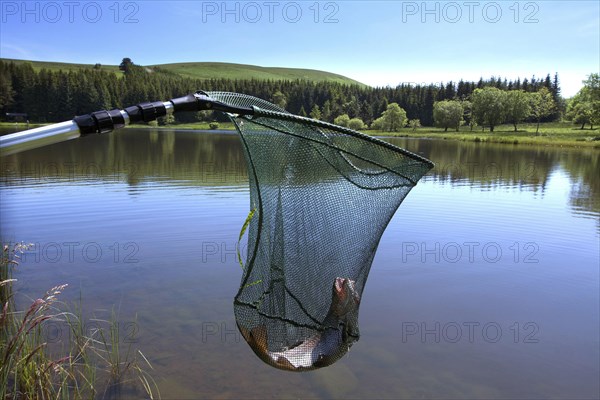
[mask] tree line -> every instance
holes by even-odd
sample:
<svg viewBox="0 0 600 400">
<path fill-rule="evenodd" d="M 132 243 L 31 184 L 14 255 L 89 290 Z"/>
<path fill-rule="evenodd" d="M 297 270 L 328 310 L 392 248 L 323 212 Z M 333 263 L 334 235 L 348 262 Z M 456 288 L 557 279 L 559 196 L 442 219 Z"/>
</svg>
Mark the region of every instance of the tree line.
<svg viewBox="0 0 600 400">
<path fill-rule="evenodd" d="M 52 71 L 45 69 L 35 70 L 31 63 L 15 63 L 0 60 L 0 109 L 2 117 L 8 112 L 28 113 L 29 120 L 39 122 L 58 122 L 71 119 L 75 116 L 103 109 L 122 108 L 146 101 L 166 100 L 170 98 L 182 96 L 200 89 L 207 91 L 227 91 L 243 93 L 266 99 L 298 115 L 309 116 L 330 122 L 342 117 L 342 124 L 358 129 L 371 126 L 387 128 L 385 115 L 397 114 L 395 107 L 389 112 L 388 107 L 395 103 L 406 115 L 406 122 L 413 126 L 435 126 L 434 105 L 449 100 L 463 102 L 463 107 L 479 91 L 485 88 L 495 88 L 502 92 L 519 91 L 525 93 L 538 93 L 543 87 L 550 95 L 555 105 L 552 112 L 541 117 L 542 122 L 556 120 L 567 107 L 560 94 L 558 75 L 527 79 L 512 81 L 493 77 L 475 82 L 463 81 L 424 85 L 402 84 L 395 87 L 381 87 L 375 88 L 331 82 L 315 82 L 303 80 L 215 79 L 203 80 L 187 78 L 158 67 L 148 68 L 135 64 L 126 57 L 120 65 L 120 74 L 102 70 L 99 64 L 86 69 Z M 216 118 L 204 112 L 178 114 L 168 122 L 190 122 Z M 463 115 L 464 121 L 470 121 L 476 112 L 474 108 L 471 114 Z"/>
<path fill-rule="evenodd" d="M 542 87 L 536 92 L 527 92 L 515 89 L 503 91 L 493 87 L 476 88 L 468 100 L 446 100 L 434 103 L 433 115 L 435 126 L 446 129 L 451 128 L 458 130 L 463 123 L 469 125 L 472 130 L 475 125 L 487 126 L 493 132 L 495 126 L 505 123 L 511 123 L 516 131 L 519 123 L 527 120 L 537 122 L 536 135 L 539 130 L 539 124 L 544 119 L 550 117 L 560 109 L 561 104 L 556 102 L 555 97 L 546 87 Z M 584 86 L 574 97 L 567 102 L 565 118 L 581 125 L 582 130 L 587 123 L 593 130 L 593 125 L 600 123 L 600 79 L 597 73 L 589 74 L 587 79 L 582 82 Z"/>
<path fill-rule="evenodd" d="M 541 120 L 549 116 L 556 111 L 557 107 L 552 95 L 546 87 L 542 87 L 539 91 L 528 93 L 522 90 L 515 90 L 503 91 L 494 87 L 476 88 L 468 100 L 446 100 L 434 103 L 433 115 L 435 126 L 446 129 L 452 128 L 458 131 L 460 126 L 464 123 L 470 126 L 472 130 L 477 124 L 483 128 L 488 127 L 493 132 L 496 126 L 508 122 L 514 126 L 514 131 L 517 131 L 518 124 L 527 119 L 534 119 L 537 123 L 536 134 L 538 131 Z"/>
<path fill-rule="evenodd" d="M 589 124 L 592 130 L 594 125 L 600 125 L 600 74 L 596 73 L 591 73 L 583 83 L 584 85 L 582 89 L 572 98 L 569 101 L 566 108 L 566 118 L 569 120 L 581 125 L 582 130 L 586 124 Z"/>
</svg>

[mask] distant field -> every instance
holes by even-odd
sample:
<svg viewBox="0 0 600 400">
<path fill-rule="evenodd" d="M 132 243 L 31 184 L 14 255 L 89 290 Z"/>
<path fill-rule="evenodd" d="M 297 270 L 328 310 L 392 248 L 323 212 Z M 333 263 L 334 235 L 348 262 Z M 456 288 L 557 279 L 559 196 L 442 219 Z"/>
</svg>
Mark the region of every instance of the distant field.
<svg viewBox="0 0 600 400">
<path fill-rule="evenodd" d="M 161 64 L 146 66 L 150 68 L 157 67 L 184 77 L 198 79 L 205 79 L 222 78 L 229 79 L 292 80 L 301 79 L 316 82 L 326 81 L 352 85 L 367 86 L 359 82 L 337 74 L 317 70 L 292 68 L 264 67 L 252 65 L 211 62 L 191 62 L 187 63 Z M 64 71 L 93 68 L 95 64 L 79 64 L 5 59 L 1 60 L 18 64 L 27 62 L 32 64 L 34 70 L 38 71 L 44 68 L 53 71 L 64 70 Z M 102 70 L 119 74 L 118 65 L 101 65 Z"/>
<path fill-rule="evenodd" d="M 596 128 L 592 130 L 588 127 L 582 131 L 577 125 L 567 122 L 540 123 L 539 134 L 536 136 L 536 124 L 518 124 L 518 131 L 514 132 L 512 125 L 504 124 L 495 128 L 494 132 L 490 132 L 487 128 L 483 132 L 480 127 L 475 127 L 472 132 L 468 126 L 462 126 L 458 132 L 450 129 L 446 132 L 440 128 L 425 127 L 419 128 L 415 131 L 409 128 L 404 128 L 397 132 L 366 131 L 367 134 L 379 136 L 397 136 L 467 141 L 514 144 L 535 144 L 565 146 L 580 146 L 600 148 L 600 130 Z"/>
<path fill-rule="evenodd" d="M 359 82 L 340 75 L 322 71 L 309 69 L 284 68 L 274 67 L 264 67 L 252 65 L 212 62 L 204 62 L 200 63 L 182 63 L 155 65 L 150 67 L 158 67 L 178 74 L 182 76 L 198 79 L 225 78 L 230 79 L 249 79 L 272 80 L 289 80 L 302 79 L 315 82 L 328 81 L 332 81 L 347 84 L 365 85 Z"/>
<path fill-rule="evenodd" d="M 441 128 L 426 127 L 418 128 L 415 132 L 410 128 L 404 128 L 397 132 L 386 132 L 371 130 L 364 130 L 363 133 L 374 136 L 427 138 L 436 139 L 496 143 L 502 143 L 512 145 L 540 145 L 600 148 L 600 129 L 589 130 L 589 127 L 583 130 L 572 124 L 563 122 L 545 123 L 540 124 L 539 135 L 535 135 L 535 124 L 522 124 L 517 132 L 513 132 L 511 125 L 501 125 L 492 133 L 487 129 L 482 133 L 481 128 L 470 131 L 468 127 L 461 127 L 460 131 L 449 130 L 445 132 Z M 209 122 L 197 122 L 199 123 L 177 124 L 164 126 L 150 127 L 154 129 L 181 130 L 210 130 Z M 28 128 L 25 123 L 16 123 L 0 122 L 0 128 L 6 133 L 22 131 Z M 220 122 L 218 130 L 235 130 L 233 124 Z M 151 128 L 147 125 L 142 124 L 130 125 L 131 128 Z M 31 128 L 50 124 L 30 124 Z"/>
<path fill-rule="evenodd" d="M 60 70 L 67 71 L 82 69 L 88 69 L 93 68 L 95 64 L 79 64 L 56 62 L 50 62 L 34 61 L 0 58 L 0 60 L 7 62 L 12 62 L 18 65 L 25 63 L 31 63 L 35 71 L 38 71 L 42 69 L 46 69 L 52 71 L 56 71 Z M 120 72 L 117 65 L 102 65 L 101 69 L 105 71 L 117 73 Z"/>
</svg>

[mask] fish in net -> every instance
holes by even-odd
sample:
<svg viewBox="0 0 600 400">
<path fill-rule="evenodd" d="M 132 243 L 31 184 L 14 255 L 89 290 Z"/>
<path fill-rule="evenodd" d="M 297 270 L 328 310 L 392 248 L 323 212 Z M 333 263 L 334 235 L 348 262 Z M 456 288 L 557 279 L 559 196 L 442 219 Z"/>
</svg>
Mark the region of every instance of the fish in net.
<svg viewBox="0 0 600 400">
<path fill-rule="evenodd" d="M 362 294 L 378 244 L 385 228 L 402 201 L 414 185 L 433 165 L 429 160 L 385 142 L 346 128 L 291 114 L 264 100 L 241 94 L 221 92 L 206 92 L 209 97 L 235 107 L 253 108 L 253 115 L 229 114 L 241 137 L 249 172 L 251 217 L 248 226 L 248 249 L 240 287 L 234 299 L 235 318 L 240 332 L 257 356 L 273 367 L 294 371 L 307 371 L 330 365 L 340 359 L 359 338 L 358 313 Z"/>
</svg>

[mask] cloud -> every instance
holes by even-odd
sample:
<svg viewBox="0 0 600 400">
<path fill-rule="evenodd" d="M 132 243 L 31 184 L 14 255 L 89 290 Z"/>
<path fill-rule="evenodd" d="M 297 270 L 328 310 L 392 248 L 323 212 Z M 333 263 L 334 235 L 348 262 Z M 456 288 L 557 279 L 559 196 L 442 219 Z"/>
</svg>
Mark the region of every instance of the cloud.
<svg viewBox="0 0 600 400">
<path fill-rule="evenodd" d="M 5 58 L 20 59 L 26 59 L 28 60 L 35 59 L 35 55 L 29 51 L 19 46 L 14 45 L 9 43 L 2 42 L 0 45 L 0 53 L 1 57 Z"/>
</svg>

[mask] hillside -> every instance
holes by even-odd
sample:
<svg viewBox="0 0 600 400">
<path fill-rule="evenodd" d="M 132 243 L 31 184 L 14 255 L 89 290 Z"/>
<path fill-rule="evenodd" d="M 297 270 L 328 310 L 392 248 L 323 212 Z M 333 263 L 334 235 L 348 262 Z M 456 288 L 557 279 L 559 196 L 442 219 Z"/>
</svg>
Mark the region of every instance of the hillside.
<svg viewBox="0 0 600 400">
<path fill-rule="evenodd" d="M 359 82 L 341 75 L 323 71 L 308 69 L 269 67 L 264 67 L 252 65 L 212 62 L 190 62 L 185 63 L 161 64 L 146 66 L 151 69 L 157 68 L 189 78 L 198 79 L 210 79 L 215 78 L 238 79 L 281 80 L 292 80 L 301 79 L 316 82 L 326 81 L 354 85 L 367 86 Z M 72 70 L 93 68 L 94 64 L 79 64 L 56 62 L 32 61 L 0 58 L 2 61 L 20 64 L 27 62 L 31 63 L 34 69 L 38 71 L 44 68 L 53 71 L 62 70 L 67 71 Z M 102 65 L 101 69 L 105 71 L 111 71 L 115 73 L 119 73 L 118 65 Z"/>
<path fill-rule="evenodd" d="M 198 79 L 225 78 L 230 79 L 243 79 L 282 80 L 289 80 L 302 79 L 317 82 L 328 81 L 365 86 L 364 84 L 341 75 L 323 71 L 308 69 L 269 67 L 241 64 L 210 62 L 199 62 L 195 63 L 180 63 L 156 65 L 150 67 L 159 67 L 165 70 L 173 72 L 183 76 Z"/>
<path fill-rule="evenodd" d="M 52 71 L 56 71 L 61 70 L 66 71 L 82 69 L 89 69 L 95 66 L 92 64 L 80 64 L 57 62 L 35 61 L 12 59 L 0 58 L 0 60 L 6 62 L 11 62 L 20 65 L 26 63 L 30 63 L 33 67 L 36 72 L 42 69 L 46 69 Z M 111 71 L 116 73 L 120 71 L 119 70 L 117 65 L 102 65 L 101 69 L 105 71 Z"/>
</svg>

